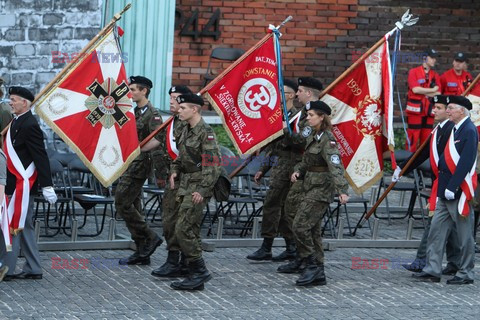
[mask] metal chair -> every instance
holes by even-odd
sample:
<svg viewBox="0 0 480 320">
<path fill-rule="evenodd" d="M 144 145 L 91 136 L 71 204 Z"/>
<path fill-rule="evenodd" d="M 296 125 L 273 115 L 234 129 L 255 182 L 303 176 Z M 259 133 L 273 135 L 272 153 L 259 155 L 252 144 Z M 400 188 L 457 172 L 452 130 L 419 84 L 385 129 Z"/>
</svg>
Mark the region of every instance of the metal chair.
<svg viewBox="0 0 480 320">
<path fill-rule="evenodd" d="M 220 60 L 225 61 L 235 61 L 245 53 L 244 49 L 228 48 L 216 48 L 212 50 L 208 63 L 206 72 L 204 76 L 204 88 L 208 82 L 214 79 L 217 75 L 212 74 L 211 65 L 212 59 Z"/>
</svg>

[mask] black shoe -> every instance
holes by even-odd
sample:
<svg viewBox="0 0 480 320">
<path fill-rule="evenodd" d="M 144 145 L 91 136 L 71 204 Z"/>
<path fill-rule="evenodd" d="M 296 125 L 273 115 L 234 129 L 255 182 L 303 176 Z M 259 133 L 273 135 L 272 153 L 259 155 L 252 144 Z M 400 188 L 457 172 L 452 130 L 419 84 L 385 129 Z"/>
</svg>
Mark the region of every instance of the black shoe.
<svg viewBox="0 0 480 320">
<path fill-rule="evenodd" d="M 0 283 L 3 280 L 7 273 L 9 269 L 8 266 L 2 266 L 0 269 Z"/>
<path fill-rule="evenodd" d="M 410 264 L 402 264 L 402 268 L 403 266 L 406 270 L 417 273 L 421 272 L 425 266 L 426 265 L 420 265 L 414 262 Z"/>
<path fill-rule="evenodd" d="M 305 269 L 305 265 L 304 260 L 306 259 L 296 258 L 295 260 L 287 264 L 282 265 L 277 268 L 277 272 L 280 273 L 285 273 L 289 274 L 296 273 L 300 273 Z"/>
<path fill-rule="evenodd" d="M 300 276 L 296 282 L 296 286 L 305 286 L 322 285 L 326 285 L 326 278 L 324 272 L 324 265 L 316 262 L 312 255 L 306 258 L 307 266 Z"/>
<path fill-rule="evenodd" d="M 189 276 L 182 281 L 177 281 L 170 284 L 171 288 L 178 290 L 203 290 L 204 283 L 208 282 L 212 277 L 205 265 L 203 258 L 199 258 L 194 260 L 189 263 Z"/>
<path fill-rule="evenodd" d="M 121 258 L 119 261 L 119 265 L 150 265 L 151 262 L 149 257 L 145 258 L 140 257 L 138 252 L 136 252 L 130 256 L 126 258 Z"/>
<path fill-rule="evenodd" d="M 182 276 L 182 272 L 180 262 L 179 263 L 180 256 L 180 252 L 178 251 L 168 251 L 168 254 L 166 262 L 161 266 L 158 268 L 153 270 L 151 274 L 154 276 L 159 277 L 178 277 Z"/>
<path fill-rule="evenodd" d="M 43 275 L 41 274 L 33 274 L 22 272 L 21 273 L 13 275 L 14 279 L 26 279 L 39 280 L 43 278 Z"/>
<path fill-rule="evenodd" d="M 257 261 L 267 260 L 271 260 L 272 258 L 272 254 L 271 250 L 274 238 L 264 238 L 262 245 L 258 250 L 251 254 L 247 256 L 247 259 Z"/>
<path fill-rule="evenodd" d="M 412 277 L 419 281 L 426 282 L 433 282 L 437 283 L 440 282 L 441 278 L 439 277 L 434 276 L 422 271 L 423 272 L 412 274 Z"/>
<path fill-rule="evenodd" d="M 163 243 L 163 240 L 157 235 L 155 235 L 154 239 L 140 246 L 139 253 L 139 257 L 142 258 L 147 258 L 151 256 L 157 248 L 158 247 Z"/>
<path fill-rule="evenodd" d="M 279 254 L 278 256 L 272 257 L 272 261 L 278 262 L 281 261 L 294 260 L 296 256 L 296 246 L 294 241 L 289 239 L 285 239 L 286 246 L 286 250 Z"/>
<path fill-rule="evenodd" d="M 3 281 L 11 281 L 16 279 L 15 275 L 11 274 L 13 275 L 6 275 L 3 277 Z"/>
<path fill-rule="evenodd" d="M 447 280 L 446 284 L 458 285 L 469 284 L 473 284 L 474 282 L 474 280 L 472 279 L 465 279 L 455 276 L 454 278 Z"/>
<path fill-rule="evenodd" d="M 452 275 L 454 276 L 458 270 L 459 269 L 455 267 L 450 264 L 446 264 L 448 265 L 442 270 L 442 275 Z"/>
</svg>

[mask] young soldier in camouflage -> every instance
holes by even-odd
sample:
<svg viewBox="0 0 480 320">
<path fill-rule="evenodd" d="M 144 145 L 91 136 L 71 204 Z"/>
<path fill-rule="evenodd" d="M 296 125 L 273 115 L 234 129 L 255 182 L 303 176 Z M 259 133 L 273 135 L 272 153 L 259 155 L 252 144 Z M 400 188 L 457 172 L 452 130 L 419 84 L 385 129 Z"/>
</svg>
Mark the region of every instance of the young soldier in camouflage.
<svg viewBox="0 0 480 320">
<path fill-rule="evenodd" d="M 182 251 L 185 255 L 188 263 L 189 275 L 185 280 L 171 283 L 171 287 L 176 290 L 203 290 L 205 282 L 210 280 L 211 276 L 205 265 L 202 255 L 200 232 L 201 223 L 205 206 L 213 194 L 213 188 L 220 175 L 218 162 L 206 163 L 201 162 L 203 158 L 211 159 L 220 157 L 220 152 L 213 129 L 205 123 L 201 115 L 201 108 L 204 102 L 202 98 L 194 94 L 186 94 L 176 98 L 180 105 L 179 116 L 181 120 L 185 121 L 189 124 L 184 127 L 180 137 L 179 146 L 179 154 L 176 160 L 172 163 L 170 181 L 171 188 L 175 188 L 175 178 L 181 174 L 180 183 L 177 196 L 178 208 L 178 218 L 175 227 L 175 237 Z"/>
<path fill-rule="evenodd" d="M 178 211 L 176 199 L 180 180 L 178 176 L 172 189 L 161 176 L 159 180 L 159 187 L 165 187 L 164 194 L 162 200 L 162 214 L 163 234 L 167 244 L 168 256 L 166 262 L 161 266 L 153 270 L 151 274 L 157 277 L 178 277 L 186 274 L 186 262 L 183 255 L 180 263 L 180 247 L 174 236 L 175 232 L 175 227 L 178 217 Z M 178 117 L 180 106 L 176 99 L 179 96 L 183 94 L 192 94 L 191 90 L 185 86 L 174 86 L 169 90 L 170 100 L 170 111 L 174 116 L 173 123 L 168 125 L 167 129 L 163 130 L 145 145 L 142 150 L 150 150 L 159 146 L 163 151 L 164 157 L 163 161 L 155 163 L 154 166 L 161 171 L 167 167 L 166 178 L 170 173 L 170 165 L 178 156 L 179 141 L 180 135 L 187 123 Z"/>
<path fill-rule="evenodd" d="M 293 225 L 299 260 L 305 260 L 306 267 L 296 282 L 296 286 L 319 285 L 326 285 L 324 270 L 324 256 L 321 235 L 321 226 L 322 218 L 328 208 L 329 204 L 333 201 L 335 192 L 339 194 L 340 203 L 345 204 L 348 200 L 348 184 L 344 176 L 344 169 L 334 135 L 332 133 L 330 119 L 331 109 L 327 104 L 321 101 L 315 101 L 307 104 L 306 109 L 308 113 L 307 119 L 311 129 L 306 141 L 306 148 L 301 162 L 296 166 L 291 178 L 293 183 L 300 177 L 304 177 L 303 184 L 304 198 L 297 211 Z M 292 262 L 291 264 L 301 264 L 301 262 Z"/>
<path fill-rule="evenodd" d="M 286 245 L 286 250 L 279 255 L 272 258 L 272 254 L 271 250 L 264 250 L 265 245 L 253 253 L 247 256 L 247 259 L 254 260 L 264 260 L 283 261 L 295 258 L 296 252 L 295 243 L 292 230 L 293 216 L 286 215 L 284 208 L 285 199 L 290 189 L 291 184 L 290 177 L 293 172 L 293 167 L 301 160 L 303 148 L 290 144 L 283 136 L 269 144 L 265 153 L 268 158 L 279 157 L 272 169 L 269 187 L 264 201 L 261 234 L 268 245 L 279 233 L 284 237 Z M 294 108 L 293 104 L 298 87 L 296 83 L 288 79 L 284 79 L 284 88 L 289 119 L 301 111 Z M 254 179 L 257 183 L 271 168 L 271 161 L 265 161 L 265 163 L 255 175 Z M 266 246 L 271 249 L 270 245 Z"/>
<path fill-rule="evenodd" d="M 147 178 L 151 175 L 152 169 L 152 160 L 150 152 L 142 152 L 129 166 L 125 173 L 121 177 L 115 191 L 115 205 L 117 213 L 124 219 L 128 229 L 136 245 L 136 251 L 129 257 L 120 259 L 119 264 L 124 265 L 141 264 L 143 265 L 150 264 L 150 257 L 158 246 L 162 244 L 162 239 L 149 227 L 144 218 L 141 201 L 142 186 Z M 135 114 L 138 140 L 141 141 L 145 138 L 162 123 L 162 119 L 157 109 L 156 110 L 148 99 L 148 96 L 153 85 L 149 79 L 141 76 L 132 76 L 130 79 L 130 89 L 132 93 L 132 99 L 137 105 L 135 109 Z"/>
</svg>

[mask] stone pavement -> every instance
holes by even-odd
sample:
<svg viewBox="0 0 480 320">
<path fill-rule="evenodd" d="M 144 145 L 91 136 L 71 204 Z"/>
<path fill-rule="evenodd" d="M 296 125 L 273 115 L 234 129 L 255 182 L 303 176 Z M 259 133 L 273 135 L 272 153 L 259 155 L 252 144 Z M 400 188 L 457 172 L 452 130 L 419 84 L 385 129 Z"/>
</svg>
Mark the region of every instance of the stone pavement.
<svg viewBox="0 0 480 320">
<path fill-rule="evenodd" d="M 211 319 L 428 319 L 457 319 L 476 318 L 480 312 L 480 280 L 476 279 L 474 285 L 454 286 L 446 285 L 446 276 L 439 284 L 414 282 L 409 272 L 402 270 L 394 260 L 410 261 L 416 250 L 396 249 L 352 249 L 344 248 L 326 252 L 326 264 L 327 286 L 307 288 L 298 288 L 293 285 L 298 276 L 278 274 L 274 272 L 280 263 L 250 263 L 244 258 L 253 248 L 220 248 L 204 254 L 208 266 L 214 277 L 202 292 L 180 292 L 169 289 L 170 280 L 161 280 L 150 276 L 151 270 L 163 263 L 166 253 L 163 246 L 153 256 L 151 266 L 119 267 L 116 259 L 132 253 L 127 250 L 77 251 L 41 252 L 44 274 L 43 280 L 18 280 L 0 283 L 0 319 Z M 375 269 L 352 269 L 352 256 L 364 259 L 389 259 L 388 263 L 369 265 Z M 54 258 L 67 259 L 72 269 L 57 269 L 68 266 L 64 262 Z M 276 254 L 281 248 L 275 248 Z"/>
</svg>

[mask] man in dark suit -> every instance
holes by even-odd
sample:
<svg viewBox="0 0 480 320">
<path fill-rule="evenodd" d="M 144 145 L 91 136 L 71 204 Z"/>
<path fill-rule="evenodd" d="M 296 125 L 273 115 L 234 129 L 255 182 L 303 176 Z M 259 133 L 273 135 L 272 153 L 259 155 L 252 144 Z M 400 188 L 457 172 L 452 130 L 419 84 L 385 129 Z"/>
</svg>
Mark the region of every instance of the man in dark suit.
<svg viewBox="0 0 480 320">
<path fill-rule="evenodd" d="M 441 278 L 441 269 L 444 249 L 447 236 L 452 230 L 456 230 L 457 247 L 460 251 L 459 260 L 459 268 L 454 278 L 447 280 L 447 284 L 470 284 L 474 282 L 474 252 L 473 223 L 474 217 L 469 201 L 472 200 L 476 182 L 475 166 L 477 157 L 478 133 L 476 128 L 469 116 L 469 112 L 472 108 L 472 104 L 467 98 L 460 96 L 449 96 L 447 100 L 448 104 L 447 111 L 449 118 L 455 125 L 451 133 L 443 154 L 439 157 L 438 166 L 439 171 L 438 182 L 437 203 L 428 238 L 427 253 L 427 264 L 421 273 L 412 274 L 417 280 L 424 281 L 439 282 Z"/>
<path fill-rule="evenodd" d="M 449 121 L 446 109 L 447 105 L 447 96 L 437 95 L 434 98 L 434 105 L 433 112 L 435 121 L 438 125 L 437 129 L 428 139 L 428 144 L 429 148 L 424 148 L 407 169 L 404 175 L 408 174 L 429 158 L 432 170 L 432 178 L 433 184 L 431 198 L 429 201 L 430 206 L 429 210 L 430 214 L 419 246 L 415 260 L 410 264 L 401 265 L 406 269 L 413 272 L 421 272 L 426 264 L 427 241 L 431 223 L 431 217 L 434 213 L 437 194 L 438 180 L 436 180 L 438 175 L 434 158 L 443 154 L 446 145 L 453 127 L 454 123 Z M 454 249 L 453 231 L 449 237 L 447 243 L 447 258 L 448 264 L 441 274 L 454 274 L 458 268 L 457 264 L 458 256 L 458 251 Z M 398 165 L 392 177 L 392 181 L 395 182 L 399 180 L 399 174 L 404 167 L 413 155 Z M 436 143 L 434 146 L 432 143 L 432 137 Z"/>
<path fill-rule="evenodd" d="M 0 261 L 9 268 L 9 273 L 5 276 L 4 281 L 15 279 L 42 279 L 42 271 L 38 248 L 36 241 L 33 222 L 33 196 L 37 193 L 38 183 L 42 189 L 42 194 L 49 203 L 54 204 L 57 198 L 52 186 L 49 162 L 43 142 L 43 135 L 38 123 L 30 109 L 35 96 L 27 89 L 20 87 L 9 87 L 10 105 L 14 118 L 6 134 L 5 149 L 7 156 L 7 178 L 6 193 L 9 197 L 9 212 L 14 212 L 10 227 L 13 231 L 12 242 L 12 251 L 6 252 L 4 246 L 0 245 Z M 14 274 L 20 247 L 25 256 L 26 262 L 21 273 Z"/>
</svg>

